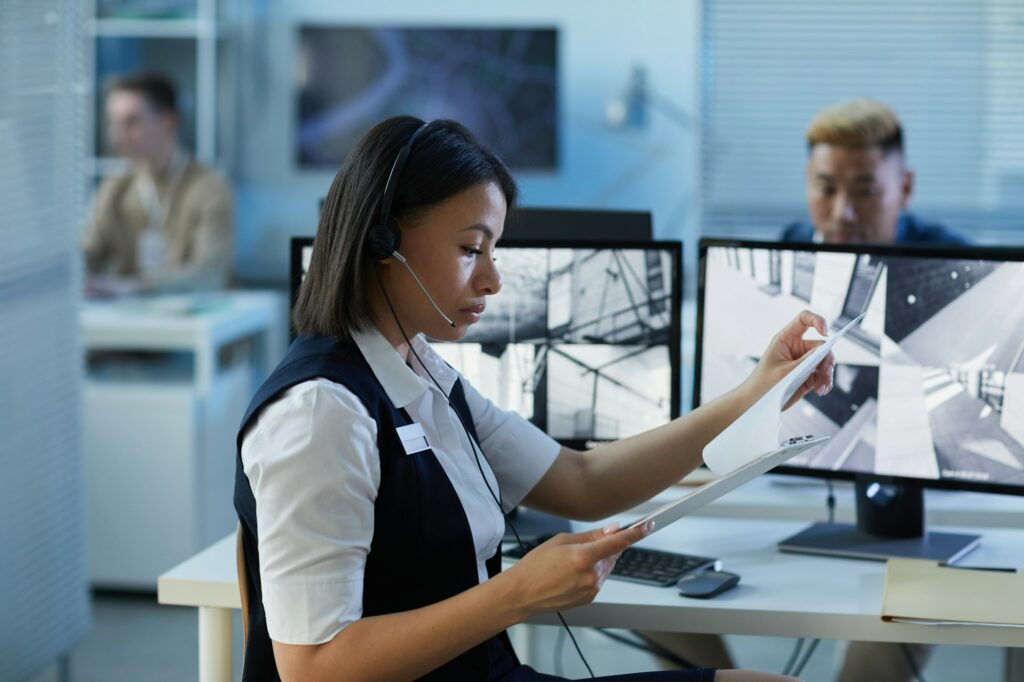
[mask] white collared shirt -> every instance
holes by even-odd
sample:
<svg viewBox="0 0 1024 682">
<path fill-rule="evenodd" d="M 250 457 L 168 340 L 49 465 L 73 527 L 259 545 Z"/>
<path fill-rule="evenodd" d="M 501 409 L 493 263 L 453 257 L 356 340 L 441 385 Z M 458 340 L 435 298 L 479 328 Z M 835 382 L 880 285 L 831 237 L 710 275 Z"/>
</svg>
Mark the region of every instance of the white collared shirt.
<svg viewBox="0 0 1024 682">
<path fill-rule="evenodd" d="M 344 386 L 320 377 L 292 387 L 264 408 L 242 443 L 241 457 L 256 500 L 261 581 L 268 632 L 274 641 L 291 644 L 324 643 L 362 615 L 363 573 L 374 530 L 374 505 L 380 483 L 377 425 L 359 399 Z M 455 488 L 472 530 L 480 582 L 487 580 L 485 561 L 495 553 L 504 531 L 504 520 L 484 482 L 462 425 L 442 394 L 410 352 L 411 369 L 378 331 L 357 335 L 353 339 L 396 408 L 405 408 L 412 420 L 422 425 L 427 441 Z M 520 416 L 497 408 L 463 379 L 465 395 L 486 460 L 480 461 L 492 490 L 500 493 L 506 511 L 517 505 L 544 475 L 558 454 L 559 444 Z M 420 336 L 411 344 L 447 396 L 459 377 Z"/>
</svg>

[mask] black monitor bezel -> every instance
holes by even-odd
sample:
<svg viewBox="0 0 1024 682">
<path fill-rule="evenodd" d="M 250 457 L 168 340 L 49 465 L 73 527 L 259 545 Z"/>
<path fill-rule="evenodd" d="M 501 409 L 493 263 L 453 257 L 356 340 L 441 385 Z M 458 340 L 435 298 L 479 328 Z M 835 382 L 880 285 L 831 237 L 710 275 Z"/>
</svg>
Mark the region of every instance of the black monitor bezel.
<svg viewBox="0 0 1024 682">
<path fill-rule="evenodd" d="M 671 371 L 670 407 L 670 420 L 680 416 L 682 392 L 681 382 L 682 340 L 681 318 L 683 275 L 682 242 L 677 240 L 614 240 L 598 239 L 591 241 L 575 238 L 550 240 L 536 239 L 503 239 L 497 246 L 499 257 L 501 248 L 590 249 L 656 249 L 670 251 L 673 269 L 671 285 L 671 310 L 669 344 Z M 289 311 L 294 305 L 301 283 L 302 249 L 313 244 L 314 237 L 291 237 Z M 595 441 L 584 439 L 556 439 L 560 444 L 578 449 L 592 447 Z"/>
<path fill-rule="evenodd" d="M 700 396 L 706 264 L 707 250 L 714 247 L 845 253 L 876 255 L 991 260 L 1024 261 L 1024 248 L 994 246 L 910 244 L 889 245 L 867 244 L 860 245 L 767 241 L 720 238 L 700 238 L 698 248 L 696 319 L 696 334 L 694 351 L 693 408 L 700 406 Z M 918 486 L 925 488 L 969 491 L 1024 496 L 1024 486 L 948 479 L 940 480 L 846 471 L 822 470 L 783 465 L 773 469 L 770 473 L 815 478 L 853 481 L 866 478 L 885 483 Z"/>
</svg>

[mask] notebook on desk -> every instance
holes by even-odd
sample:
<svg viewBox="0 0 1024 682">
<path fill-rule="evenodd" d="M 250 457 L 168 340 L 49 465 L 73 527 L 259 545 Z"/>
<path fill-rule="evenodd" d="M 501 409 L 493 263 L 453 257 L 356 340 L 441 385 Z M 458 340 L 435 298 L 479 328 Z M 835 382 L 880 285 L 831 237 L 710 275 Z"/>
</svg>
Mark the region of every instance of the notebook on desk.
<svg viewBox="0 0 1024 682">
<path fill-rule="evenodd" d="M 968 567 L 956 567 L 944 566 L 934 561 L 905 559 L 890 559 L 887 563 L 882 609 L 882 619 L 889 622 L 905 622 L 935 625 L 993 625 L 1007 627 L 1024 627 L 1024 611 L 1020 606 L 1020 595 L 1024 594 L 1024 572 L 1011 570 L 972 569 Z"/>
</svg>

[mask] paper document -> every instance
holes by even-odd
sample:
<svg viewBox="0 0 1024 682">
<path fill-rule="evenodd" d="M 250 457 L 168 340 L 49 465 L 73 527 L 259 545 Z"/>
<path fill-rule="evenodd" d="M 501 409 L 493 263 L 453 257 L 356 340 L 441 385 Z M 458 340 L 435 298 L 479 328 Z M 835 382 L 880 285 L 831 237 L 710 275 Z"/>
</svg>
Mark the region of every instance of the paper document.
<svg viewBox="0 0 1024 682">
<path fill-rule="evenodd" d="M 828 440 L 828 437 L 816 437 L 805 436 L 791 439 L 785 444 L 757 458 L 729 474 L 701 486 L 681 498 L 667 504 L 626 526 L 628 528 L 651 520 L 655 521 L 655 532 L 665 527 L 778 465 L 797 454 Z"/>
<path fill-rule="evenodd" d="M 968 567 L 945 567 L 932 560 L 891 559 L 887 563 L 881 618 L 887 621 L 939 625 L 991 625 L 1005 627 L 1024 627 L 1024 611 L 1020 607 L 1019 595 L 1024 594 L 1024 574 L 980 569 L 972 570 Z"/>
<path fill-rule="evenodd" d="M 809 354 L 787 375 L 750 408 L 705 447 L 703 457 L 705 464 L 713 471 L 719 474 L 725 474 L 745 465 L 753 459 L 780 447 L 779 436 L 782 408 L 812 373 L 817 366 L 828 354 L 837 341 L 863 318 L 863 314 L 852 321 Z"/>
</svg>

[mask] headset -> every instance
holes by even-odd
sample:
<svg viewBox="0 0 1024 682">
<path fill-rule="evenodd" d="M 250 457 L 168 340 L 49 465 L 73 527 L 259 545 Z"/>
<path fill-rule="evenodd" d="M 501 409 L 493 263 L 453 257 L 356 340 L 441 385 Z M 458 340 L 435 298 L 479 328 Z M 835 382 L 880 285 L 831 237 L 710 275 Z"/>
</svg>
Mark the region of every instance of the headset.
<svg viewBox="0 0 1024 682">
<path fill-rule="evenodd" d="M 401 241 L 400 229 L 390 215 L 399 177 L 417 139 L 432 125 L 433 121 L 428 121 L 416 129 L 396 156 L 385 184 L 378 221 L 370 226 L 367 236 L 367 248 L 369 256 L 376 263 L 391 257 L 403 265 L 415 281 L 433 308 L 453 329 L 456 323 L 444 313 L 398 249 Z M 500 488 L 497 493 L 491 488 L 481 464 L 480 457 L 487 459 L 480 445 L 473 436 L 461 413 L 454 408 L 449 397 L 419 356 L 404 329 L 376 267 L 374 272 L 389 309 L 411 352 L 444 398 L 452 412 L 456 415 L 471 446 L 476 463 L 487 489 L 512 531 L 524 555 L 525 548 L 517 530 L 508 518 L 504 508 Z M 579 656 L 591 677 L 595 677 L 572 632 L 560 612 L 555 612 L 572 641 Z"/>
<path fill-rule="evenodd" d="M 399 177 L 414 144 L 416 140 L 432 123 L 428 121 L 419 127 L 400 150 L 391 168 L 385 185 L 378 222 L 370 227 L 367 236 L 367 248 L 373 261 L 381 261 L 392 256 L 405 267 L 435 310 L 452 328 L 456 327 L 455 322 L 442 311 L 404 257 L 398 250 L 401 239 L 400 230 L 390 215 Z"/>
</svg>

